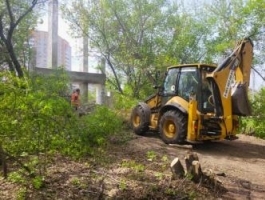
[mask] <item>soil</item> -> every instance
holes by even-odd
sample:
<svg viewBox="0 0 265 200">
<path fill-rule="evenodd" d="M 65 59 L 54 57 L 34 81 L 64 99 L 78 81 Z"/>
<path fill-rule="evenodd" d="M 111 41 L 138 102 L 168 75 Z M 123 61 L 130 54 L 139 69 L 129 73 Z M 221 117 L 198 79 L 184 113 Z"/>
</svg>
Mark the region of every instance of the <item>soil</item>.
<svg viewBox="0 0 265 200">
<path fill-rule="evenodd" d="M 93 156 L 81 161 L 77 161 L 58 155 L 49 163 L 47 170 L 47 175 L 44 181 L 44 185 L 39 189 L 35 189 L 31 186 L 25 186 L 5 180 L 0 179 L 0 199 L 7 200 L 20 199 L 39 199 L 143 199 L 232 199 L 245 200 L 265 199 L 265 140 L 260 139 L 252 136 L 240 135 L 238 140 L 213 142 L 188 146 L 172 146 L 164 144 L 154 133 L 149 133 L 145 136 L 137 136 L 131 133 L 125 132 L 123 138 L 111 137 L 111 143 L 104 150 L 100 150 Z M 174 158 L 178 157 L 184 166 L 184 156 L 191 151 L 197 153 L 201 164 L 202 170 L 210 170 L 216 174 L 216 178 L 220 181 L 221 187 L 217 188 L 200 184 L 195 184 L 187 176 L 183 179 L 173 179 L 169 165 Z"/>
<path fill-rule="evenodd" d="M 217 177 L 222 183 L 222 185 L 228 190 L 218 198 L 225 199 L 237 199 L 241 200 L 246 199 L 265 199 L 265 140 L 264 140 L 251 136 L 239 134 L 237 140 L 231 141 L 226 140 L 201 144 L 192 145 L 192 151 L 197 153 L 203 170 L 211 170 L 217 174 L 223 174 Z M 174 159 L 175 156 L 183 160 L 187 153 L 187 149 L 173 146 L 165 146 L 162 141 L 157 138 L 139 137 L 137 139 L 130 142 L 138 148 L 146 151 L 151 150 L 167 153 L 170 157 L 170 159 Z"/>
</svg>

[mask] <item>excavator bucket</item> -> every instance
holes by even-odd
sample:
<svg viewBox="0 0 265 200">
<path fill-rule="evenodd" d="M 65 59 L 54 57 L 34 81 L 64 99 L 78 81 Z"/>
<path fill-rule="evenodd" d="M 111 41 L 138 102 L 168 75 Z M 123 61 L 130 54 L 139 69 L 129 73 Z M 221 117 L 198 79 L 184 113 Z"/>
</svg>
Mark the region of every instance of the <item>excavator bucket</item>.
<svg viewBox="0 0 265 200">
<path fill-rule="evenodd" d="M 250 116 L 251 114 L 251 109 L 250 104 L 248 98 L 247 92 L 248 86 L 247 88 L 246 84 L 237 84 L 232 87 L 232 96 L 231 94 L 232 102 L 232 112 L 234 115 L 243 116 Z"/>
<path fill-rule="evenodd" d="M 251 115 L 251 107 L 248 98 L 248 92 L 247 92 L 249 84 L 250 78 L 251 67 L 253 56 L 253 45 L 252 41 L 248 38 L 245 38 L 245 39 L 241 41 L 239 47 L 240 47 L 238 53 L 242 59 L 240 63 L 238 68 L 236 70 L 237 84 L 235 84 L 232 88 L 231 92 L 232 104 L 232 113 L 236 115 L 243 116 L 247 116 Z"/>
</svg>

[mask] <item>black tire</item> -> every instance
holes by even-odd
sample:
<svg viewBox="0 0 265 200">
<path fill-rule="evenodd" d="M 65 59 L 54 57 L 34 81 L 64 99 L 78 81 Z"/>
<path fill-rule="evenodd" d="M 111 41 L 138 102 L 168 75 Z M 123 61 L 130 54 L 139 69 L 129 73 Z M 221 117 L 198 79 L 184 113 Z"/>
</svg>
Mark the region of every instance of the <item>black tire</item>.
<svg viewBox="0 0 265 200">
<path fill-rule="evenodd" d="M 135 134 L 139 135 L 143 135 L 149 130 L 150 118 L 150 113 L 151 113 L 150 109 L 147 104 L 143 103 L 139 103 L 132 111 L 131 118 L 131 125 Z"/>
<path fill-rule="evenodd" d="M 187 116 L 185 115 L 179 111 L 174 110 L 170 110 L 170 111 L 165 112 L 161 118 L 159 126 L 159 130 L 161 138 L 166 144 L 172 144 L 176 143 L 180 144 L 185 142 L 187 134 Z"/>
</svg>

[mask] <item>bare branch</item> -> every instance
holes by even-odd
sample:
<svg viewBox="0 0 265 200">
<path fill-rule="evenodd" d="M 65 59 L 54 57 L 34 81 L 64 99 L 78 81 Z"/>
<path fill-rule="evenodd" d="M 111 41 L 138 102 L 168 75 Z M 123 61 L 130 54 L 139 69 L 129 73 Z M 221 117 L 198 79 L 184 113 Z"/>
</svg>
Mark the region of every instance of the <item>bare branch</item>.
<svg viewBox="0 0 265 200">
<path fill-rule="evenodd" d="M 39 2 L 37 0 L 33 0 L 32 3 L 32 5 L 20 16 L 14 24 L 14 29 L 15 29 L 17 25 L 21 22 L 23 18 L 29 14 L 37 4 Z"/>
<path fill-rule="evenodd" d="M 253 67 L 251 67 L 263 80 L 264 81 L 265 81 L 265 77 L 263 77 L 261 73 Z"/>
<path fill-rule="evenodd" d="M 9 1 L 10 0 L 6 0 L 5 2 L 7 7 L 8 14 L 10 19 L 10 25 L 12 26 L 14 23 L 14 18 L 11 8 Z"/>
</svg>

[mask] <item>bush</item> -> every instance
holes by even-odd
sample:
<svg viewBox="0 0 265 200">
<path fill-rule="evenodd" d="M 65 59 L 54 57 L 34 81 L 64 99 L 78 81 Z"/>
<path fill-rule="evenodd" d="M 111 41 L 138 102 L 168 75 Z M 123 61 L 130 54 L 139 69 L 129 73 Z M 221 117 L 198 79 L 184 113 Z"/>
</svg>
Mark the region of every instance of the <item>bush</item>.
<svg viewBox="0 0 265 200">
<path fill-rule="evenodd" d="M 52 75 L 48 76 L 33 75 L 21 79 L 9 73 L 4 73 L 0 74 L 0 78 L 2 81 L 0 85 L 0 113 L 1 117 L 0 121 L 1 125 L 0 134 L 0 145 L 7 154 L 20 165 L 23 170 L 32 178 L 31 183 L 34 188 L 41 188 L 43 183 L 40 178 L 45 176 L 46 166 L 49 161 L 49 156 L 58 152 L 65 155 L 79 158 L 93 153 L 93 148 L 103 146 L 106 142 L 108 137 L 117 132 L 122 128 L 122 119 L 113 111 L 104 106 L 97 106 L 91 114 L 80 117 L 73 110 L 67 97 L 69 93 L 68 87 L 69 82 L 65 72 L 61 69 L 57 69 Z M 32 157 L 38 158 L 32 162 Z M 31 163 L 40 163 L 36 165 Z"/>
<path fill-rule="evenodd" d="M 243 131 L 248 134 L 255 134 L 255 136 L 263 138 L 265 138 L 265 112 L 264 114 L 265 106 L 265 88 L 262 88 L 260 91 L 254 94 L 252 100 L 251 98 L 252 112 L 252 117 L 243 118 L 242 121 L 242 123 Z"/>
<path fill-rule="evenodd" d="M 77 158 L 86 155 L 93 153 L 93 148 L 103 146 L 106 144 L 108 137 L 120 131 L 122 127 L 122 120 L 115 112 L 104 106 L 97 106 L 93 112 L 88 115 L 83 116 L 80 118 L 74 118 L 65 126 L 65 130 L 61 136 L 56 136 L 57 138 L 53 140 L 53 145 L 58 147 L 56 148 L 61 148 L 64 154 L 73 156 Z M 65 137 L 67 139 L 61 139 Z"/>
<path fill-rule="evenodd" d="M 63 130 L 64 125 L 67 120 L 64 116 L 71 114 L 71 109 L 67 100 L 62 96 L 60 94 L 67 90 L 67 81 L 63 75 L 60 77 L 55 78 L 55 74 L 49 77 L 37 76 L 27 77 L 23 79 L 20 79 L 7 73 L 1 74 L 2 82 L 0 86 L 0 91 L 2 91 L 0 106 L 1 122 L 0 139 L 4 149 L 13 155 L 17 156 L 24 152 L 31 154 L 45 152 L 49 147 L 52 135 Z"/>
</svg>

